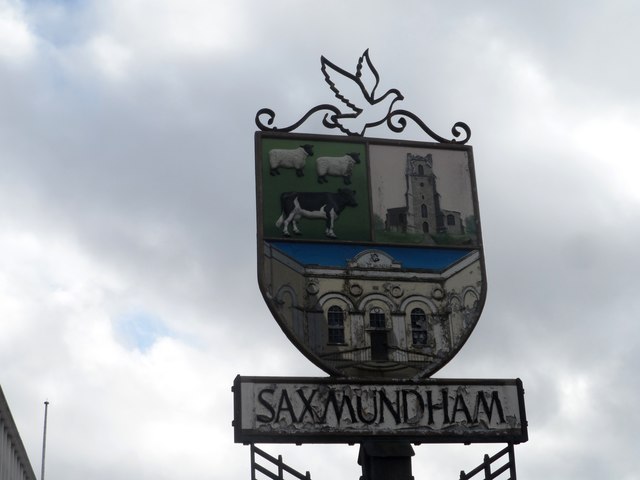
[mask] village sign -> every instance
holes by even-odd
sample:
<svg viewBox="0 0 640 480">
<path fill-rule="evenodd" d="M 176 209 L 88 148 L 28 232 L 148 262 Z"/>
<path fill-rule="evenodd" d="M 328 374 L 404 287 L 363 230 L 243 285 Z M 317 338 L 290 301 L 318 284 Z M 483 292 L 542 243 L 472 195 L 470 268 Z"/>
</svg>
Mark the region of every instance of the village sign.
<svg viewBox="0 0 640 480">
<path fill-rule="evenodd" d="M 379 77 L 366 51 L 360 58 L 354 74 L 346 71 L 322 57 L 322 73 L 343 109 L 327 104 L 313 107 L 297 124 L 281 128 L 272 127 L 275 115 L 269 108 L 260 110 L 255 119 L 261 131 L 256 133 L 258 276 L 260 290 L 270 310 L 286 335 L 310 360 L 331 375 L 365 378 L 423 378 L 431 376 L 451 359 L 468 339 L 480 316 L 486 296 L 486 281 L 472 148 L 466 144 L 471 130 L 460 121 L 451 130 L 459 140 L 447 140 L 437 135 L 413 114 L 393 107 L 404 98 L 395 88 L 376 97 Z M 363 137 L 365 130 L 385 122 L 392 131 L 402 132 L 410 118 L 438 143 L 392 140 Z M 343 131 L 348 136 L 337 136 L 290 133 L 312 116 L 324 112 L 323 126 Z"/>
<path fill-rule="evenodd" d="M 379 76 L 366 50 L 351 73 L 321 56 L 321 70 L 330 89 L 341 103 L 316 105 L 290 126 L 274 126 L 275 113 L 266 107 L 257 112 L 255 142 L 258 283 L 265 302 L 284 333 L 305 356 L 331 376 L 324 378 L 255 377 L 237 376 L 233 384 L 235 442 L 361 443 L 364 479 L 383 478 L 387 468 L 404 472 L 397 478 L 410 478 L 410 443 L 524 442 L 528 439 L 522 382 L 515 380 L 436 379 L 431 377 L 462 348 L 477 324 L 485 302 L 487 286 L 472 146 L 466 145 L 472 132 L 462 121 L 452 127 L 453 140 L 439 136 L 414 114 L 395 106 L 405 98 L 397 88 L 378 94 Z M 434 141 L 413 141 L 365 137 L 366 130 L 384 124 L 393 132 L 402 133 L 410 121 Z M 300 125 L 318 118 L 325 128 L 341 131 L 343 136 L 294 132 Z"/>
</svg>

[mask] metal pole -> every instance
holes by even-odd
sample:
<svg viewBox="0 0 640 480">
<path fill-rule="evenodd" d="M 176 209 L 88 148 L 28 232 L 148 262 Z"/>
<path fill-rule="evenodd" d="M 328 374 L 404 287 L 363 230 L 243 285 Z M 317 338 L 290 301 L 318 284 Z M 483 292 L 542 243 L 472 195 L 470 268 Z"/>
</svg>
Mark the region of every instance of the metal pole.
<svg viewBox="0 0 640 480">
<path fill-rule="evenodd" d="M 47 419 L 48 407 L 49 403 L 48 400 L 44 402 L 45 408 L 44 419 L 43 440 L 42 451 L 41 474 L 40 480 L 44 480 L 45 476 L 45 461 L 46 443 L 47 423 Z"/>
<path fill-rule="evenodd" d="M 360 447 L 358 462 L 362 467 L 362 473 L 361 480 L 414 480 L 412 473 L 411 458 L 415 453 L 410 443 L 402 442 L 386 442 L 374 440 L 362 443 Z"/>
</svg>

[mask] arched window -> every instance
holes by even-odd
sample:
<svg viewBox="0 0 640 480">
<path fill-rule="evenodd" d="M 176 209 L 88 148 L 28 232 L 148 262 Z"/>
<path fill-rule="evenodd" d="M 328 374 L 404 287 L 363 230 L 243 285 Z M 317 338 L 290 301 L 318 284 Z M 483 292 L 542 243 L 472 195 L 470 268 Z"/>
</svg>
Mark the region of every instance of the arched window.
<svg viewBox="0 0 640 480">
<path fill-rule="evenodd" d="M 369 322 L 370 328 L 377 329 L 384 329 L 386 325 L 385 318 L 385 314 L 383 310 L 378 307 L 374 307 L 369 314 Z"/>
<path fill-rule="evenodd" d="M 418 174 L 420 175 L 424 175 L 424 169 L 423 165 L 418 165 Z"/>
<path fill-rule="evenodd" d="M 328 344 L 345 344 L 344 329 L 344 312 L 340 306 L 331 306 L 328 310 Z"/>
<path fill-rule="evenodd" d="M 427 326 L 426 315 L 424 311 L 420 308 L 414 308 L 411 312 L 412 345 L 417 346 L 426 346 L 427 342 Z"/>
<path fill-rule="evenodd" d="M 421 207 L 421 213 L 423 218 L 426 218 L 428 216 L 427 207 L 425 204 L 422 204 Z"/>
<path fill-rule="evenodd" d="M 423 232 L 424 233 L 429 233 L 429 226 L 427 222 L 423 222 L 422 226 Z"/>
</svg>

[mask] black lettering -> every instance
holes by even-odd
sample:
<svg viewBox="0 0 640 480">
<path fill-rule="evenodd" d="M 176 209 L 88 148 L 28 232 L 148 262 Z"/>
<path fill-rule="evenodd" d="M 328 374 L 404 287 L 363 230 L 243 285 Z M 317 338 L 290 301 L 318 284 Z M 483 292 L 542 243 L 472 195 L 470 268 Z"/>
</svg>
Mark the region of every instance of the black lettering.
<svg viewBox="0 0 640 480">
<path fill-rule="evenodd" d="M 299 417 L 298 422 L 302 422 L 307 411 L 311 417 L 311 421 L 313 422 L 315 421 L 314 416 L 314 411 L 312 407 L 311 402 L 318 390 L 316 389 L 313 390 L 308 398 L 306 398 L 302 389 L 298 389 L 296 392 L 302 400 L 304 407 Z"/>
<path fill-rule="evenodd" d="M 404 417 L 404 422 L 411 424 L 418 423 L 424 414 L 425 408 L 424 401 L 417 390 L 402 390 L 403 409 Z M 414 403 L 416 403 L 416 411 L 414 416 L 409 417 L 409 409 L 408 398 L 409 394 L 413 396 L 415 400 Z"/>
<path fill-rule="evenodd" d="M 434 410 L 442 410 L 444 418 L 443 419 L 443 424 L 451 423 L 449 419 L 448 410 L 448 389 L 440 389 L 441 398 L 441 402 L 437 404 L 433 404 L 432 391 L 428 390 L 426 393 L 426 405 L 428 413 L 428 424 L 430 425 L 434 424 Z"/>
<path fill-rule="evenodd" d="M 288 412 L 291 418 L 291 422 L 294 423 L 296 422 L 296 418 L 294 410 L 288 395 L 287 390 L 283 389 L 279 400 L 277 412 L 275 417 L 276 421 L 280 421 L 282 411 L 283 412 Z"/>
<path fill-rule="evenodd" d="M 400 407 L 400 391 L 396 390 L 396 395 L 395 410 L 393 405 L 386 395 L 384 389 L 379 390 L 380 398 L 380 422 L 383 423 L 384 421 L 384 406 L 386 405 L 390 412 L 394 418 L 396 424 L 401 424 Z"/>
<path fill-rule="evenodd" d="M 478 418 L 480 414 L 480 407 L 482 406 L 488 421 L 491 422 L 493 409 L 495 405 L 500 422 L 501 423 L 505 423 L 504 413 L 498 393 L 498 391 L 493 391 L 491 395 L 491 404 L 489 405 L 486 399 L 483 390 L 477 393 L 474 412 L 474 423 L 478 423 Z"/>
<path fill-rule="evenodd" d="M 275 417 L 275 411 L 272 405 L 264 398 L 264 394 L 268 393 L 272 395 L 275 393 L 273 389 L 264 389 L 259 392 L 258 397 L 258 401 L 267 409 L 271 416 L 262 415 L 260 414 L 256 417 L 259 422 L 269 423 L 273 421 Z"/>
<path fill-rule="evenodd" d="M 433 416 L 433 411 L 435 407 L 434 406 L 432 400 L 432 393 L 429 389 L 426 393 L 426 397 L 427 401 L 426 403 L 428 414 L 428 424 L 431 425 L 434 423 Z"/>
<path fill-rule="evenodd" d="M 346 406 L 349 412 L 351 418 L 351 422 L 355 423 L 356 419 L 355 412 L 351 403 L 351 399 L 347 395 L 343 394 L 341 403 L 338 407 L 338 401 L 334 390 L 329 390 L 329 391 L 325 405 L 325 410 L 320 422 L 321 423 L 326 423 L 326 418 L 328 413 L 329 405 L 332 405 L 336 416 L 336 420 L 338 425 L 340 424 L 344 407 Z"/>
<path fill-rule="evenodd" d="M 466 421 L 469 423 L 471 422 L 471 417 L 467 406 L 466 405 L 463 395 L 460 393 L 458 393 L 455 400 L 452 415 L 451 423 L 455 423 L 456 419 L 457 413 L 460 412 L 464 413 Z"/>
<path fill-rule="evenodd" d="M 360 421 L 366 424 L 371 424 L 375 422 L 377 415 L 377 403 L 376 399 L 375 394 L 369 396 L 373 401 L 373 414 L 368 418 L 365 417 L 362 406 L 362 399 L 360 395 L 357 396 L 357 414 Z"/>
<path fill-rule="evenodd" d="M 444 423 L 451 423 L 448 413 L 448 389 L 443 389 L 441 390 L 442 400 L 442 408 L 444 416 L 443 424 Z"/>
</svg>

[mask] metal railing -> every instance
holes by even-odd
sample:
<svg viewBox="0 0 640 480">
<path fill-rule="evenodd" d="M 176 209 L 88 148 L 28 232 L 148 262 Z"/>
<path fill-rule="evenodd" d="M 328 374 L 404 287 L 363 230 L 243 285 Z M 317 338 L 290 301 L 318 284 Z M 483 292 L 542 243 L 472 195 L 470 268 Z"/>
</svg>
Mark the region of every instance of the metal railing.
<svg viewBox="0 0 640 480">
<path fill-rule="evenodd" d="M 417 362 L 421 363 L 434 359 L 434 355 L 414 350 L 405 349 L 395 346 L 389 346 L 390 355 L 392 360 L 403 362 Z"/>
<path fill-rule="evenodd" d="M 270 455 L 253 444 L 251 444 L 250 454 L 251 456 L 251 480 L 260 480 L 256 475 L 257 471 L 272 480 L 286 480 L 290 478 L 301 480 L 312 480 L 309 471 L 303 474 L 284 463 L 281 454 L 277 458 Z M 485 454 L 483 463 L 468 473 L 460 472 L 459 480 L 470 480 L 478 474 L 483 473 L 484 477 L 478 477 L 478 480 L 493 480 L 508 471 L 510 476 L 503 480 L 517 480 L 514 450 L 513 444 L 509 444 L 503 450 L 492 456 Z M 276 467 L 276 472 L 271 471 L 265 466 L 258 464 L 257 457 L 260 457 L 270 463 L 272 467 Z M 507 462 L 492 471 L 492 464 L 497 461 L 507 454 Z M 283 476 L 288 473 L 287 477 Z"/>
<path fill-rule="evenodd" d="M 484 480 L 492 480 L 496 478 L 507 471 L 509 471 L 509 477 L 504 480 L 517 480 L 516 475 L 516 468 L 513 444 L 508 444 L 505 448 L 493 456 L 491 457 L 485 454 L 483 463 L 467 474 L 463 471 L 460 472 L 459 480 L 468 480 L 482 472 L 484 473 Z M 491 465 L 505 455 L 508 455 L 507 463 L 492 471 Z"/>
<path fill-rule="evenodd" d="M 354 348 L 347 350 L 343 350 L 326 353 L 321 355 L 324 360 L 338 364 L 343 363 L 346 365 L 354 363 L 358 364 L 372 361 L 371 352 L 371 347 L 362 347 L 360 348 Z M 422 363 L 434 358 L 434 354 L 425 353 L 415 350 L 405 349 L 395 346 L 388 345 L 388 362 L 413 363 Z"/>
<path fill-rule="evenodd" d="M 270 455 L 253 444 L 251 444 L 251 480 L 259 480 L 256 476 L 256 472 L 260 472 L 268 478 L 272 480 L 285 480 L 284 476 L 285 472 L 291 476 L 287 478 L 294 478 L 300 480 L 311 480 L 310 474 L 307 470 L 306 474 L 302 474 L 284 463 L 280 454 L 277 458 Z M 258 456 L 266 460 L 278 469 L 276 474 L 265 467 L 257 463 L 256 458 Z"/>
</svg>

